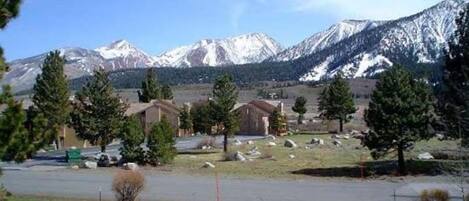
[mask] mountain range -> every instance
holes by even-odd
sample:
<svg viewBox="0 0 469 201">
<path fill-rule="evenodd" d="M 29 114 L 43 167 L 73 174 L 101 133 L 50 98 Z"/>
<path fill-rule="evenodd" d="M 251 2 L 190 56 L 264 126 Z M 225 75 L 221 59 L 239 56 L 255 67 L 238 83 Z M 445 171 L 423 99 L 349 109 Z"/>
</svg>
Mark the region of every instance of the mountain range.
<svg viewBox="0 0 469 201">
<path fill-rule="evenodd" d="M 91 75 L 96 68 L 103 68 L 108 71 L 153 67 L 164 67 L 187 68 L 210 66 L 228 68 L 238 65 L 258 63 L 289 63 L 298 68 L 293 70 L 299 75 L 295 79 L 302 81 L 315 81 L 329 78 L 341 71 L 350 78 L 370 76 L 374 75 L 385 70 L 394 64 L 404 64 L 435 63 L 441 58 L 443 51 L 455 30 L 455 20 L 462 8 L 466 4 L 466 0 L 445 0 L 436 5 L 416 14 L 394 20 L 386 21 L 358 20 L 345 20 L 334 25 L 324 31 L 315 34 L 301 42 L 285 49 L 276 41 L 264 33 L 253 33 L 222 39 L 204 39 L 189 45 L 176 48 L 155 56 L 150 55 L 124 40 L 118 40 L 106 46 L 97 48 L 93 50 L 76 47 L 58 49 L 67 60 L 65 70 L 66 75 L 71 79 Z M 40 66 L 47 53 L 9 62 L 10 71 L 5 74 L 2 84 L 11 84 L 16 91 L 28 89 L 34 84 L 35 78 L 41 71 Z"/>
</svg>

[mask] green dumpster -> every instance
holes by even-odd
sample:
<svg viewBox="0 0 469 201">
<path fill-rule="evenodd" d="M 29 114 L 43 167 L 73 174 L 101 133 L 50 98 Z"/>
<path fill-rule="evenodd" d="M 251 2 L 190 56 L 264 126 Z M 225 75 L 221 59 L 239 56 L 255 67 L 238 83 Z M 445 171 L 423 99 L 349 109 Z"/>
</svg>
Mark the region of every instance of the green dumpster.
<svg viewBox="0 0 469 201">
<path fill-rule="evenodd" d="M 79 164 L 81 161 L 81 150 L 75 148 L 74 150 L 73 148 L 66 151 L 66 162 L 72 165 L 77 164 Z"/>
</svg>

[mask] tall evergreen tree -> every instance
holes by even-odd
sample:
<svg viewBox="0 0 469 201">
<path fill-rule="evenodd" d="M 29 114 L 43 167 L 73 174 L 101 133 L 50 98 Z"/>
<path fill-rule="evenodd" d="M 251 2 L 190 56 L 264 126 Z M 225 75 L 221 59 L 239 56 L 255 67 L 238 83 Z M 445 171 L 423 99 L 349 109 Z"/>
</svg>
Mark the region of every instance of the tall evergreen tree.
<svg viewBox="0 0 469 201">
<path fill-rule="evenodd" d="M 131 117 L 127 118 L 123 126 L 122 130 L 120 134 L 120 138 L 122 141 L 122 147 L 120 148 L 120 152 L 122 156 L 123 161 L 128 162 L 133 162 L 141 164 L 144 164 L 144 158 L 145 160 L 144 153 L 145 155 L 143 148 L 140 146 L 144 143 L 145 135 L 139 121 L 136 117 Z"/>
<path fill-rule="evenodd" d="M 49 52 L 44 61 L 42 67 L 42 73 L 38 75 L 33 89 L 34 93 L 32 100 L 38 112 L 42 113 L 44 117 L 48 119 L 47 129 L 53 130 L 55 132 L 57 149 L 60 149 L 59 131 L 61 127 L 64 127 L 69 118 L 70 108 L 68 84 L 64 71 L 65 58 L 61 57 L 59 51 Z"/>
<path fill-rule="evenodd" d="M 433 104 L 432 95 L 428 87 L 424 82 L 414 80 L 409 73 L 401 67 L 397 66 L 387 71 L 382 74 L 371 97 L 369 108 L 365 112 L 365 120 L 371 132 L 363 139 L 363 144 L 371 150 L 373 158 L 378 158 L 387 154 L 391 151 L 397 150 L 398 154 L 398 166 L 400 174 L 406 174 L 407 172 L 405 164 L 404 151 L 412 148 L 412 144 L 418 141 L 430 139 L 433 135 L 433 130 L 431 126 L 433 119 Z"/>
<path fill-rule="evenodd" d="M 24 161 L 27 157 L 29 147 L 28 138 L 27 140 L 28 133 L 24 125 L 26 118 L 26 112 L 23 110 L 22 103 L 15 100 L 9 86 L 4 86 L 2 95 L 0 97 L 0 102 L 2 105 L 6 105 L 6 107 L 3 111 L 0 116 L 0 156 L 2 160 L 10 161 L 14 160 L 18 162 Z"/>
<path fill-rule="evenodd" d="M 100 145 L 102 153 L 106 151 L 106 146 L 116 138 L 120 130 L 125 118 L 124 114 L 128 105 L 122 103 L 119 97 L 113 94 L 113 88 L 107 74 L 103 69 L 100 69 L 95 71 L 93 77 L 81 90 L 76 93 L 76 100 L 73 104 L 73 110 L 71 114 L 71 124 L 80 138 L 87 140 L 94 145 Z"/>
<path fill-rule="evenodd" d="M 141 92 L 139 89 L 138 93 L 139 101 L 147 103 L 151 101 L 151 100 L 158 99 L 162 98 L 161 93 L 161 88 L 158 83 L 157 79 L 156 74 L 152 68 L 149 68 L 147 71 L 145 80 L 141 82 Z"/>
<path fill-rule="evenodd" d="M 301 96 L 296 98 L 294 106 L 293 105 L 292 110 L 296 113 L 298 113 L 298 121 L 297 119 L 298 124 L 302 124 L 304 119 L 304 115 L 307 111 L 306 105 L 307 101 L 307 99 L 306 98 Z"/>
<path fill-rule="evenodd" d="M 347 122 L 351 119 L 350 115 L 356 112 L 356 109 L 354 104 L 353 97 L 351 90 L 347 82 L 343 78 L 342 73 L 338 72 L 335 76 L 333 80 L 329 86 L 324 88 L 320 95 L 318 99 L 318 108 L 321 113 L 322 117 L 329 120 L 339 120 L 339 131 L 343 133 L 343 124 Z"/>
<path fill-rule="evenodd" d="M 148 148 L 147 157 L 149 163 L 154 166 L 159 165 L 167 164 L 172 162 L 177 154 L 177 152 L 175 147 L 174 132 L 169 122 L 164 115 L 160 122 L 155 123 L 149 135 L 147 144 Z"/>
<path fill-rule="evenodd" d="M 166 84 L 164 85 L 163 86 L 161 90 L 161 95 L 162 99 L 168 100 L 172 100 L 173 98 L 173 94 L 170 86 Z"/>
<path fill-rule="evenodd" d="M 205 134 L 211 135 L 212 133 L 212 128 L 215 124 L 214 120 L 211 117 L 211 109 L 209 103 L 201 105 L 193 106 L 190 111 L 190 115 L 192 120 L 192 127 L 194 132 L 207 133 Z"/>
<path fill-rule="evenodd" d="M 269 117 L 269 128 L 273 131 L 275 135 L 278 135 L 283 132 L 286 131 L 286 126 L 287 122 L 286 121 L 286 117 L 283 115 L 281 113 L 278 109 L 275 109 Z"/>
<path fill-rule="evenodd" d="M 456 21 L 457 28 L 455 34 L 455 40 L 450 40 L 448 52 L 446 54 L 446 60 L 443 74 L 444 74 L 438 98 L 439 112 L 442 118 L 447 136 L 454 138 L 461 138 L 463 147 L 469 147 L 469 48 L 469 5 L 467 5 Z"/>
<path fill-rule="evenodd" d="M 0 0 L 0 29 L 4 29 L 9 22 L 19 14 L 20 4 L 21 4 L 21 0 Z M 8 71 L 8 66 L 5 61 L 3 54 L 3 50 L 0 46 L 0 79 L 3 77 L 3 73 L 7 71 Z"/>
<path fill-rule="evenodd" d="M 26 117 L 25 127 L 28 132 L 27 138 L 29 147 L 27 155 L 28 158 L 31 158 L 34 153 L 39 150 L 43 148 L 52 142 L 55 138 L 56 131 L 48 129 L 48 125 L 49 121 L 44 115 L 44 114 L 37 111 L 38 110 L 31 105 L 26 112 Z"/>
<path fill-rule="evenodd" d="M 217 78 L 215 81 L 212 92 L 213 97 L 213 101 L 210 101 L 211 115 L 211 119 L 213 119 L 218 128 L 218 134 L 224 135 L 224 152 L 227 152 L 228 144 L 228 136 L 234 134 L 238 128 L 239 116 L 236 111 L 233 111 L 235 105 L 237 101 L 238 95 L 237 87 L 233 82 L 233 78 L 226 74 Z"/>
<path fill-rule="evenodd" d="M 186 132 L 192 128 L 192 121 L 190 111 L 188 106 L 186 105 L 184 105 L 181 111 L 179 116 L 180 122 L 179 128 L 184 130 L 184 132 Z"/>
</svg>

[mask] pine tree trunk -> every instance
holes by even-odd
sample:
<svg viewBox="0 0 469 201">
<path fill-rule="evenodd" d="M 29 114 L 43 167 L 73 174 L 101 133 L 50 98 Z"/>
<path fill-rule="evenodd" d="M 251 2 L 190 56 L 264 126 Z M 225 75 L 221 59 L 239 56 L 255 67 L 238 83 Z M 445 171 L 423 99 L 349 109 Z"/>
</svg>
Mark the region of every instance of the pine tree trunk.
<svg viewBox="0 0 469 201">
<path fill-rule="evenodd" d="M 407 171 L 405 163 L 404 155 L 403 151 L 403 147 L 404 146 L 400 145 L 398 147 L 398 169 L 401 176 L 407 175 Z"/>
<path fill-rule="evenodd" d="M 343 131 L 343 119 L 341 119 L 343 118 L 339 119 L 339 132 L 342 133 Z"/>
<path fill-rule="evenodd" d="M 224 132 L 224 142 L 223 143 L 224 147 L 223 148 L 225 153 L 228 152 L 228 133 L 226 132 Z"/>
</svg>

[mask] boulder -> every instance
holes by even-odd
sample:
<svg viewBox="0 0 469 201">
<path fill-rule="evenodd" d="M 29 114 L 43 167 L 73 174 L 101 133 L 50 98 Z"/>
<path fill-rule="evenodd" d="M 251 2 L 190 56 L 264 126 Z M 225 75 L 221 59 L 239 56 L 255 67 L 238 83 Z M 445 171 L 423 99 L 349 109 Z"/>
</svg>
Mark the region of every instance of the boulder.
<svg viewBox="0 0 469 201">
<path fill-rule="evenodd" d="M 235 139 L 233 143 L 233 145 L 238 146 L 242 145 L 242 143 L 239 139 Z"/>
<path fill-rule="evenodd" d="M 422 153 L 418 155 L 418 159 L 421 160 L 430 160 L 435 158 L 429 153 L 427 152 L 423 153 Z"/>
<path fill-rule="evenodd" d="M 246 157 L 240 152 L 238 150 L 235 154 L 234 159 L 237 161 L 246 161 Z"/>
<path fill-rule="evenodd" d="M 276 146 L 276 143 L 274 142 L 267 142 L 267 144 L 266 145 L 270 147 L 275 146 Z"/>
<path fill-rule="evenodd" d="M 253 148 L 249 150 L 246 154 L 246 155 L 253 156 L 260 156 L 261 154 L 258 150 L 258 148 L 257 147 L 253 147 Z"/>
<path fill-rule="evenodd" d="M 253 145 L 254 143 L 254 141 L 250 140 L 248 141 L 247 142 L 248 145 Z"/>
<path fill-rule="evenodd" d="M 291 154 L 289 154 L 289 158 L 291 159 L 295 159 L 295 155 Z"/>
<path fill-rule="evenodd" d="M 213 164 L 209 162 L 205 162 L 203 166 L 201 167 L 206 168 L 214 168 L 217 167 Z"/>
<path fill-rule="evenodd" d="M 85 167 L 83 168 L 92 169 L 97 169 L 98 165 L 97 162 L 89 161 L 85 161 L 83 165 Z"/>
<path fill-rule="evenodd" d="M 200 148 L 203 150 L 208 150 L 213 148 L 209 145 L 204 145 Z"/>
<path fill-rule="evenodd" d="M 360 132 L 356 130 L 352 130 L 350 133 L 350 135 L 353 135 L 351 136 L 355 135 L 360 134 Z"/>
<path fill-rule="evenodd" d="M 128 170 L 137 171 L 139 167 L 138 166 L 136 163 L 125 163 L 123 166 L 124 169 Z"/>
<path fill-rule="evenodd" d="M 276 140 L 276 137 L 272 135 L 267 135 L 265 139 L 270 140 Z"/>
<path fill-rule="evenodd" d="M 324 140 L 319 138 L 314 138 L 311 140 L 311 144 L 320 145 L 324 145 Z"/>
<path fill-rule="evenodd" d="M 342 138 L 347 140 L 350 139 L 350 135 L 348 134 L 346 134 L 342 136 Z"/>
<path fill-rule="evenodd" d="M 435 136 L 439 141 L 440 139 L 440 141 L 445 139 L 445 136 L 442 134 L 436 134 Z"/>
<path fill-rule="evenodd" d="M 77 165 L 73 165 L 69 168 L 76 170 L 80 169 L 79 168 L 79 166 Z"/>
<path fill-rule="evenodd" d="M 341 136 L 337 134 L 334 134 L 330 137 L 333 139 L 342 139 L 342 137 Z"/>
<path fill-rule="evenodd" d="M 342 144 L 342 142 L 336 139 L 336 140 L 333 141 L 333 144 L 337 146 L 341 146 Z"/>
<path fill-rule="evenodd" d="M 287 139 L 284 144 L 285 147 L 294 148 L 296 148 L 298 146 L 293 140 L 289 139 Z"/>
</svg>

